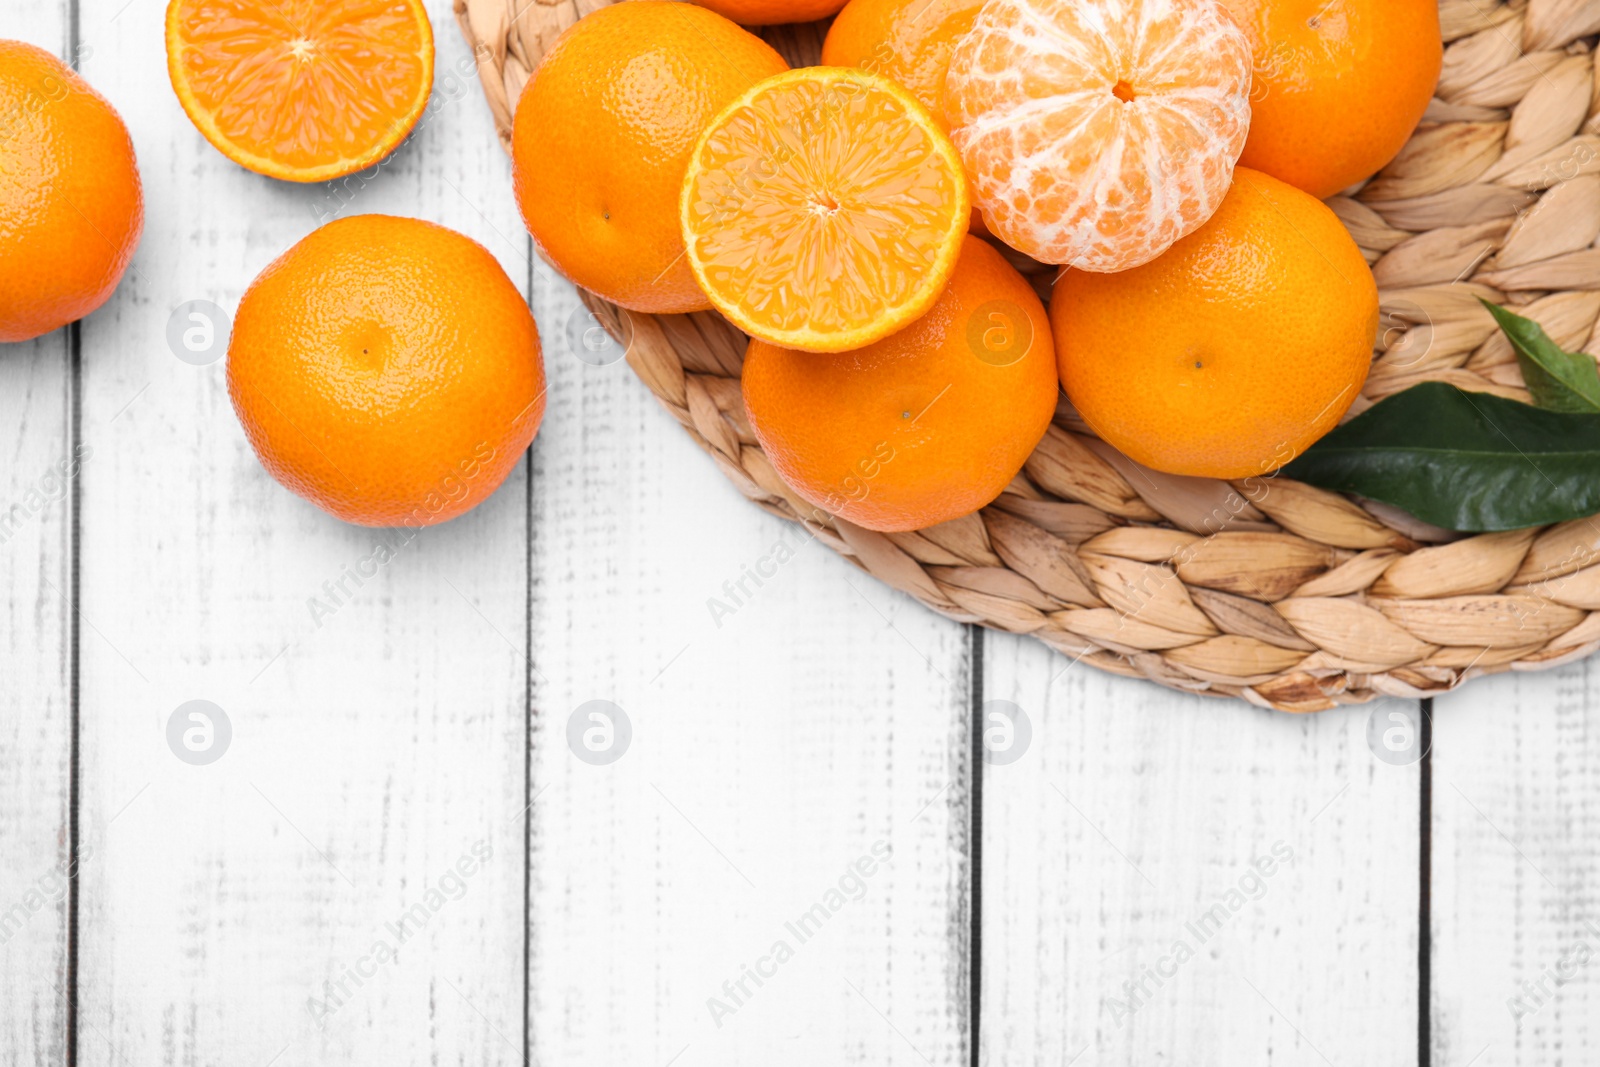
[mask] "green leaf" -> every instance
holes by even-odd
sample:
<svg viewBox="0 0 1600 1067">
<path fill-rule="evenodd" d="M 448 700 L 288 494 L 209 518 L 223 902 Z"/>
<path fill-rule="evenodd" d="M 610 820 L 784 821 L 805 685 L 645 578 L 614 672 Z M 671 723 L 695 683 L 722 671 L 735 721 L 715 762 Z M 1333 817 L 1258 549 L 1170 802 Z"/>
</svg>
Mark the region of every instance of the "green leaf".
<svg viewBox="0 0 1600 1067">
<path fill-rule="evenodd" d="M 1538 323 L 1480 299 L 1511 343 L 1520 363 L 1525 380 L 1536 406 L 1550 410 L 1564 412 L 1600 412 L 1600 370 L 1592 357 L 1581 353 L 1568 353 L 1553 342 Z"/>
<path fill-rule="evenodd" d="M 1321 487 L 1353 493 L 1399 507 L 1428 523 L 1460 531 L 1501 531 L 1600 514 L 1600 415 L 1552 412 L 1485 393 L 1469 393 L 1442 382 L 1426 382 L 1387 398 L 1325 436 L 1282 471 L 1286 476 Z"/>
</svg>

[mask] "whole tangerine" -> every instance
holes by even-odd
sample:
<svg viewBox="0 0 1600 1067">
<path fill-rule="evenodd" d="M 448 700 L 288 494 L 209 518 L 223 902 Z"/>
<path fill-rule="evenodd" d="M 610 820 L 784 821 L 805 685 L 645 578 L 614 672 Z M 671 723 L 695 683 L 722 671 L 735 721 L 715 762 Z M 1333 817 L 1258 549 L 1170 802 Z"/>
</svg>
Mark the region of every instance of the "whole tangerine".
<svg viewBox="0 0 1600 1067">
<path fill-rule="evenodd" d="M 512 142 L 515 191 L 524 222 L 545 257 L 573 282 L 625 308 L 648 313 L 680 313 L 711 308 L 687 264 L 678 221 L 678 200 L 692 148 L 704 127 L 722 108 L 761 79 L 789 68 L 772 47 L 727 19 L 702 7 L 665 0 L 631 0 L 598 9 L 564 31 L 545 55 L 521 94 L 516 110 Z"/>
<path fill-rule="evenodd" d="M 1056 283 L 1050 309 L 1063 386 L 1077 410 L 1098 435 L 1132 459 L 1167 473 L 1227 479 L 1263 475 L 1291 461 L 1336 424 L 1359 394 L 1369 368 L 1378 324 L 1378 289 L 1359 249 L 1329 207 L 1294 187 L 1248 168 L 1238 168 L 1233 187 L 1209 222 L 1148 264 L 1115 275 L 1064 270 Z"/>
<path fill-rule="evenodd" d="M 488 250 L 453 230 L 415 219 L 363 214 L 338 220 L 313 232 L 261 271 L 240 302 L 228 348 L 227 381 L 234 408 L 261 463 L 281 484 L 342 520 L 365 526 L 428 526 L 457 517 L 487 498 L 504 480 L 536 434 L 545 408 L 545 379 L 537 329 L 523 297 Z"/>
<path fill-rule="evenodd" d="M 131 137 L 116 110 L 77 74 L 49 52 L 21 41 L 0 40 L 0 343 L 30 340 L 84 317 L 104 304 L 118 285 L 136 249 L 144 225 L 142 189 Z"/>
<path fill-rule="evenodd" d="M 984 0 L 849 0 L 832 23 L 822 46 L 821 60 L 824 65 L 856 67 L 888 77 L 905 87 L 948 129 L 942 106 L 945 78 L 956 42 L 971 29 Z"/>
<path fill-rule="evenodd" d="M 1222 0 L 1250 39 L 1254 60 L 1251 128 L 1239 163 L 1286 181 L 1322 200 L 1376 173 L 1400 151 L 1421 119 L 1433 95 L 1441 72 L 1442 45 L 1438 6 L 1433 0 Z"/>
<path fill-rule="evenodd" d="M 858 525 L 883 532 L 920 529 L 972 513 L 995 499 L 1016 475 L 1049 426 L 1059 393 L 1048 317 L 1036 293 L 993 247 L 969 234 L 945 292 L 927 313 L 904 329 L 857 350 L 827 354 L 800 352 L 752 339 L 745 357 L 741 386 L 750 425 L 778 474 L 805 501 Z"/>
</svg>

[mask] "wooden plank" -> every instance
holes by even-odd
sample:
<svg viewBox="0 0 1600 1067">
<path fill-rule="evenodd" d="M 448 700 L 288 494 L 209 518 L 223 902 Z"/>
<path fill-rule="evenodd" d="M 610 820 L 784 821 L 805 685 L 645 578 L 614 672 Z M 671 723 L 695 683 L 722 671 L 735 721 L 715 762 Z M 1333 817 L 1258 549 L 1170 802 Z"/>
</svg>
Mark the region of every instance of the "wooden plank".
<svg viewBox="0 0 1600 1067">
<path fill-rule="evenodd" d="M 69 332 L 61 330 L 31 342 L 0 345 L 0 547 L 0 721 L 0 855 L 0 990 L 0 1063 L 61 1064 L 67 1059 L 69 960 L 69 879 L 74 867 L 69 830 L 71 725 L 71 492 L 84 457 L 74 455 L 71 433 Z M 71 59 L 72 47 L 68 6 L 58 0 L 15 0 L 7 6 L 4 34 Z"/>
<path fill-rule="evenodd" d="M 535 743 L 529 1011 L 534 1063 L 955 1065 L 967 1063 L 967 639 L 963 629 L 868 580 L 831 552 L 744 501 L 621 362 L 588 364 L 551 346 L 552 404 L 535 471 Z M 578 757 L 586 729 L 597 747 L 608 743 L 593 700 L 623 709 L 632 738 L 619 759 L 600 765 Z M 551 281 L 539 287 L 536 305 L 548 336 L 580 311 L 570 286 Z M 730 593 L 749 567 L 772 573 Z M 714 616 L 707 602 L 716 597 L 734 613 Z M 579 713 L 576 748 L 567 743 L 573 713 Z"/>
<path fill-rule="evenodd" d="M 1481 680 L 1435 702 L 1432 777 L 1432 1063 L 1492 1067 L 1600 1062 L 1600 825 L 1600 743 L 1591 722 L 1600 687 L 1592 662 L 1569 665 L 1547 674 L 1509 674 Z"/>
<path fill-rule="evenodd" d="M 473 89 L 470 57 L 454 32 L 447 0 L 430 3 L 439 51 L 436 110 L 387 164 L 338 186 L 297 186 L 250 175 L 213 150 L 183 116 L 166 81 L 160 2 L 82 0 L 83 35 L 96 46 L 88 71 L 128 117 L 143 166 L 149 221 L 133 279 L 84 332 L 84 433 L 97 449 L 83 491 L 83 828 L 97 855 L 82 881 L 81 1040 L 85 1063 L 521 1063 L 526 684 L 526 466 L 475 513 L 416 535 L 344 526 L 276 485 L 254 460 L 227 400 L 223 361 L 194 366 L 168 350 L 168 317 L 189 300 L 209 300 L 231 310 L 261 267 L 334 213 L 383 211 L 426 217 L 462 230 L 498 252 L 514 278 L 526 278 L 526 254 L 509 192 L 509 169 Z M 231 721 L 231 745 L 216 763 L 192 766 L 167 745 L 170 717 L 191 700 L 212 701 Z"/>
<path fill-rule="evenodd" d="M 1375 759 L 1366 742 L 1368 708 L 1297 717 L 1175 692 L 1075 665 L 1023 639 L 990 634 L 984 660 L 985 697 L 1020 707 L 1032 726 L 1032 744 L 1014 763 L 987 766 L 984 781 L 981 1061 L 993 1064 L 1150 1063 L 1172 1060 L 1213 1063 L 1413 1063 L 1416 1045 L 1419 765 L 1393 766 Z"/>
</svg>

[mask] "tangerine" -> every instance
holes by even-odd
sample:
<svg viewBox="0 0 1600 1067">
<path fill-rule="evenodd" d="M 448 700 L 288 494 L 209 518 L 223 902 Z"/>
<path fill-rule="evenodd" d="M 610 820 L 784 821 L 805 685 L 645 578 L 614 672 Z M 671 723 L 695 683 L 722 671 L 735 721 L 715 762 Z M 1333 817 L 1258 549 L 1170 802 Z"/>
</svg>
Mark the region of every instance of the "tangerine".
<svg viewBox="0 0 1600 1067">
<path fill-rule="evenodd" d="M 778 345 L 815 351 L 842 351 L 860 347 L 902 328 L 932 307 L 955 268 L 970 211 L 965 175 L 953 145 L 929 111 L 905 90 L 885 77 L 852 68 L 810 67 L 776 75 L 753 86 L 712 120 L 695 146 L 683 184 L 680 211 L 689 267 L 712 303 L 746 333 Z"/>
<path fill-rule="evenodd" d="M 1225 195 L 1250 125 L 1251 56 L 1248 41 L 1218 0 L 1169 0 L 1160 4 L 1129 0 L 989 0 L 952 54 L 945 86 L 945 111 L 987 227 L 1011 246 L 1043 262 L 1102 272 L 1123 270 L 1149 261 L 1207 220 Z"/>
<path fill-rule="evenodd" d="M 1321 200 L 1374 174 L 1396 156 L 1422 118 L 1440 77 L 1443 51 L 1438 6 L 1433 0 L 1223 0 L 1248 36 L 1256 59 L 1252 123 L 1240 162 L 1297 186 Z"/>
<path fill-rule="evenodd" d="M 1151 263 L 1113 275 L 1063 269 L 1049 307 L 1064 389 L 1083 418 L 1104 440 L 1143 465 L 1169 473 L 1217 478 L 1238 478 L 1265 474 L 1287 463 L 1333 427 L 1359 394 L 1369 368 L 1378 324 L 1378 290 L 1361 252 L 1331 209 L 1309 195 L 1268 175 L 1240 167 L 1231 190 L 1210 220 Z"/>
<path fill-rule="evenodd" d="M 545 408 L 545 379 L 537 331 L 525 300 L 487 249 L 453 230 L 415 219 L 363 214 L 337 220 L 313 232 L 261 271 L 240 302 L 228 348 L 227 381 L 234 408 L 261 463 L 281 484 L 342 520 L 365 526 L 425 526 L 446 521 L 474 508 L 501 484 L 535 436 Z"/>
<path fill-rule="evenodd" d="M 889 77 L 910 91 L 948 129 L 943 102 L 944 82 L 956 41 L 971 29 L 984 0 L 849 0 L 832 23 L 822 46 L 821 63 L 830 66 L 856 67 Z"/>
<path fill-rule="evenodd" d="M 784 60 L 763 41 L 709 9 L 665 0 L 631 0 L 598 9 L 568 28 L 549 49 L 522 92 L 516 110 L 512 142 L 515 191 L 524 222 L 544 256 L 575 283 L 625 308 L 648 313 L 679 313 L 711 308 L 686 262 L 676 207 L 690 153 L 701 131 L 718 111 L 762 78 L 788 69 Z"/>
<path fill-rule="evenodd" d="M 0 40 L 0 342 L 28 341 L 88 315 L 106 302 L 122 278 L 141 236 L 143 220 L 142 186 L 128 129 L 114 108 L 76 73 L 50 53 L 24 42 Z"/>
<path fill-rule="evenodd" d="M 748 422 L 779 475 L 806 501 L 863 527 L 883 531 L 917 530 L 966 515 L 993 501 L 1015 477 L 1048 428 L 1059 394 L 1049 319 L 1036 293 L 993 247 L 975 237 L 965 235 L 954 274 L 932 308 L 908 327 L 860 349 L 832 354 L 806 353 L 751 339 L 741 377 Z"/>
<path fill-rule="evenodd" d="M 431 25 L 421 0 L 172 0 L 165 15 L 169 78 L 188 117 L 212 145 L 237 164 L 266 176 L 303 183 L 332 180 L 368 168 L 390 154 L 408 135 L 426 108 L 433 80 L 434 46 Z"/>
<path fill-rule="evenodd" d="M 819 20 L 835 14 L 844 4 L 846 0 L 694 0 L 699 4 L 739 24 L 757 26 L 788 23 L 801 23 Z"/>
</svg>

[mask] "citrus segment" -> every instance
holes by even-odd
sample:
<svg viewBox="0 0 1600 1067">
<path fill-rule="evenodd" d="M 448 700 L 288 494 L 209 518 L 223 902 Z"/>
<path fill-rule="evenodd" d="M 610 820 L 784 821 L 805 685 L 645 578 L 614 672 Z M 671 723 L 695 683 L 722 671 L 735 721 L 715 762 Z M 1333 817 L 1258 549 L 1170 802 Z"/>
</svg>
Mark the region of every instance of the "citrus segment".
<svg viewBox="0 0 1600 1067">
<path fill-rule="evenodd" d="M 1216 215 L 1154 262 L 1115 275 L 1063 270 L 1054 290 L 1050 310 L 1063 386 L 1079 412 L 1096 433 L 1135 461 L 1168 473 L 1219 478 L 1263 476 L 1291 460 L 1336 424 L 1358 395 L 1370 365 L 1379 312 L 1377 287 L 1360 250 L 1330 208 L 1301 190 L 1242 166 Z"/>
<path fill-rule="evenodd" d="M 685 261 L 677 207 L 689 156 L 703 128 L 721 109 L 761 79 L 786 70 L 787 64 L 772 47 L 727 19 L 701 7 L 660 0 L 631 0 L 598 9 L 567 29 L 544 56 L 517 103 L 512 141 L 515 190 L 524 222 L 545 256 L 573 282 L 629 309 L 652 313 L 681 313 L 711 308 Z"/>
<path fill-rule="evenodd" d="M 903 329 L 861 349 L 833 354 L 805 353 L 752 339 L 742 369 L 742 392 L 751 427 L 782 479 L 805 500 L 859 525 L 882 532 L 920 529 L 969 514 L 994 500 L 1014 478 L 1047 429 L 1059 398 L 1055 357 L 1046 310 L 1029 284 L 996 250 L 978 238 L 967 236 L 950 281 L 929 312 Z"/>
<path fill-rule="evenodd" d="M 203 135 L 228 158 L 259 174 L 303 183 L 331 180 L 372 166 L 393 151 L 411 131 L 427 104 L 433 79 L 434 49 L 431 26 L 420 0 L 172 0 L 165 19 L 169 77 L 186 113 Z"/>
<path fill-rule="evenodd" d="M 1226 192 L 1250 125 L 1251 52 L 1246 37 L 1216 0 L 991 0 L 954 50 L 946 80 L 945 110 L 985 221 L 1008 244 L 1041 261 L 1101 272 L 1123 270 L 1149 261 L 1210 218 Z"/>
<path fill-rule="evenodd" d="M 729 105 L 705 130 L 692 154 L 679 206 L 689 265 L 711 302 L 745 332 L 775 344 L 812 351 L 838 351 L 859 347 L 899 329 L 931 307 L 953 271 L 967 225 L 969 200 L 959 157 L 932 115 L 905 90 L 880 76 L 853 69 L 807 68 L 768 78 Z"/>
</svg>

